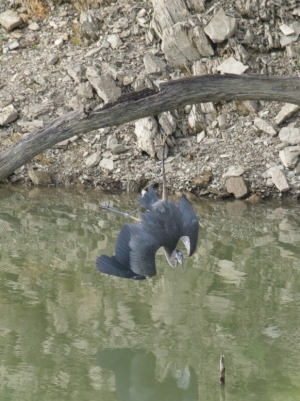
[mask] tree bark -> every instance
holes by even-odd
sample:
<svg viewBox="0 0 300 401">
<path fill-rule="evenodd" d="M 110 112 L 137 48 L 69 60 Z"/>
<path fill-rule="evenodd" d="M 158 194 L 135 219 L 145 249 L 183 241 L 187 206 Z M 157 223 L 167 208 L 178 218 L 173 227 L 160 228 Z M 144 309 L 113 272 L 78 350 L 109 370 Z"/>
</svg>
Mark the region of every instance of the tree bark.
<svg viewBox="0 0 300 401">
<path fill-rule="evenodd" d="M 117 125 L 142 118 L 159 114 L 189 104 L 235 100 L 255 100 L 276 101 L 296 104 L 300 105 L 300 78 L 290 77 L 271 77 L 255 75 L 239 75 L 228 74 L 224 75 L 212 75 L 196 76 L 170 81 L 161 82 L 157 90 L 148 89 L 123 95 L 115 102 L 100 106 L 91 111 L 84 110 L 76 110 L 53 120 L 46 126 L 22 137 L 14 146 L 6 150 L 0 157 L 0 181 L 12 174 L 14 170 L 28 162 L 35 156 L 56 144 L 75 135 L 87 133 L 100 128 Z"/>
</svg>

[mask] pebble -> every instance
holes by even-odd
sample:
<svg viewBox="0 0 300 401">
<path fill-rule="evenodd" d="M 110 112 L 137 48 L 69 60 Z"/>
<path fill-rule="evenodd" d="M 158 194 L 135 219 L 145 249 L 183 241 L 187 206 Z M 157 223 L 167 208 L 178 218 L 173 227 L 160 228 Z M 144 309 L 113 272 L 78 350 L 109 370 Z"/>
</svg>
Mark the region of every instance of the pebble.
<svg viewBox="0 0 300 401">
<path fill-rule="evenodd" d="M 235 197 L 237 199 L 245 197 L 249 192 L 249 187 L 247 182 L 244 178 L 240 176 L 241 177 L 231 177 L 226 180 L 226 188 L 229 193 L 232 193 Z"/>
<path fill-rule="evenodd" d="M 275 129 L 269 124 L 264 120 L 260 118 L 256 117 L 254 120 L 254 125 L 260 130 L 272 136 L 278 135 Z"/>
<path fill-rule="evenodd" d="M 300 106 L 298 105 L 287 103 L 281 108 L 281 110 L 280 111 L 275 118 L 275 123 L 278 125 L 282 123 L 300 109 Z"/>
<path fill-rule="evenodd" d="M 204 29 L 205 32 L 210 38 L 214 43 L 220 43 L 234 35 L 238 27 L 238 22 L 236 18 L 230 17 L 227 16 L 221 7 L 218 12 L 214 15 L 208 24 Z"/>
<path fill-rule="evenodd" d="M 280 140 L 289 144 L 290 145 L 296 145 L 300 144 L 300 128 L 286 127 L 285 127 L 280 130 L 279 135 Z"/>
<path fill-rule="evenodd" d="M 99 164 L 99 163 L 101 159 L 101 154 L 97 152 L 88 157 L 85 161 L 85 166 L 89 168 L 94 167 Z"/>
<path fill-rule="evenodd" d="M 235 60 L 235 58 L 231 56 L 223 62 L 217 67 L 217 71 L 218 71 L 224 74 L 227 73 L 231 73 L 240 75 L 241 74 L 247 70 L 250 67 L 245 65 L 239 61 Z"/>
<path fill-rule="evenodd" d="M 271 175 L 272 180 L 274 184 L 279 190 L 281 192 L 285 192 L 289 190 L 290 188 L 287 180 L 282 170 L 280 169 L 273 169 Z"/>
<path fill-rule="evenodd" d="M 9 31 L 10 31 L 22 24 L 22 20 L 20 16 L 15 12 L 11 10 L 7 10 L 0 14 L 0 25 L 1 25 L 6 29 Z"/>
<path fill-rule="evenodd" d="M 228 170 L 221 176 L 224 178 L 233 177 L 242 176 L 240 175 L 244 174 L 245 170 L 243 166 L 230 166 Z"/>
</svg>

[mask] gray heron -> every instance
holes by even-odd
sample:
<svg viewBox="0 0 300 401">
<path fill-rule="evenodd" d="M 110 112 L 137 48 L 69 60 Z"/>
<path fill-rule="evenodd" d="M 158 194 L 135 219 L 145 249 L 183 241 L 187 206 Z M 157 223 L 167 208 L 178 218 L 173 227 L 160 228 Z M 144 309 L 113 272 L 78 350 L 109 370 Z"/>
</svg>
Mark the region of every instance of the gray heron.
<svg viewBox="0 0 300 401">
<path fill-rule="evenodd" d="M 118 235 L 115 247 L 115 255 L 110 257 L 102 254 L 96 261 L 96 266 L 99 271 L 107 274 L 125 278 L 130 278 L 139 280 L 151 277 L 156 274 L 155 256 L 158 249 L 163 247 L 168 262 L 172 267 L 176 267 L 179 263 L 183 266 L 183 253 L 175 247 L 180 239 L 184 242 L 189 257 L 195 252 L 198 239 L 199 224 L 197 216 L 185 196 L 180 199 L 177 206 L 173 201 L 168 198 L 165 181 L 164 166 L 164 158 L 163 160 L 163 190 L 162 199 L 159 198 L 152 185 L 144 195 L 137 198 L 138 202 L 147 210 L 139 216 L 138 223 L 132 224 L 125 224 Z M 111 210 L 118 213 L 122 213 L 113 209 Z"/>
</svg>

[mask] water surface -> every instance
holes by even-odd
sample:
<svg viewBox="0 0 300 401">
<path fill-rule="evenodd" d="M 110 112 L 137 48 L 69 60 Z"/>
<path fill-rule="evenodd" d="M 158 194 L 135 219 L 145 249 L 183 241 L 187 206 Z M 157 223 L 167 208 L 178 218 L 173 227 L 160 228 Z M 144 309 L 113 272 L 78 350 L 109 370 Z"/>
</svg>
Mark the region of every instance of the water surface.
<svg viewBox="0 0 300 401">
<path fill-rule="evenodd" d="M 127 211 L 136 206 L 135 199 L 122 194 L 118 195 L 51 189 L 22 189 L 9 187 L 0 189 L 0 356 L 0 400 L 108 400 L 136 401 L 183 400 L 300 400 L 299 372 L 300 362 L 300 208 L 297 203 L 283 204 L 266 203 L 259 206 L 247 205 L 241 201 L 227 202 L 201 201 L 194 206 L 201 223 L 199 244 L 195 256 L 185 259 L 186 271 L 170 268 L 161 250 L 156 258 L 158 275 L 147 281 L 126 280 L 100 274 L 95 268 L 95 259 L 102 253 L 111 255 L 120 227 L 129 220 L 115 214 L 99 211 L 95 203 L 111 200 L 113 206 Z M 226 386 L 219 387 L 219 354 L 226 354 Z"/>
</svg>

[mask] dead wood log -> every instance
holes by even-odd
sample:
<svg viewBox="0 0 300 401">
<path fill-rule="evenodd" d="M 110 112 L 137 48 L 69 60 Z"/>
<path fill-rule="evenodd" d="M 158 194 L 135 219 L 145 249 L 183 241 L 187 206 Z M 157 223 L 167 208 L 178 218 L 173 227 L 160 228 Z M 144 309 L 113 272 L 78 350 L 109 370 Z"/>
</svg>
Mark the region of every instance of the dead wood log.
<svg viewBox="0 0 300 401">
<path fill-rule="evenodd" d="M 0 157 L 0 181 L 12 174 L 14 170 L 30 161 L 33 157 L 58 143 L 75 135 L 87 133 L 100 128 L 117 125 L 145 117 L 159 114 L 189 104 L 230 100 L 260 100 L 286 102 L 300 105 L 300 78 L 288 77 L 249 75 L 239 75 L 227 74 L 225 75 L 212 75 L 196 76 L 170 81 L 161 82 L 157 90 L 144 90 L 123 95 L 115 102 L 106 104 L 91 111 L 83 110 L 76 110 L 53 120 L 46 126 L 22 137 L 14 146 L 6 150 Z"/>
</svg>

